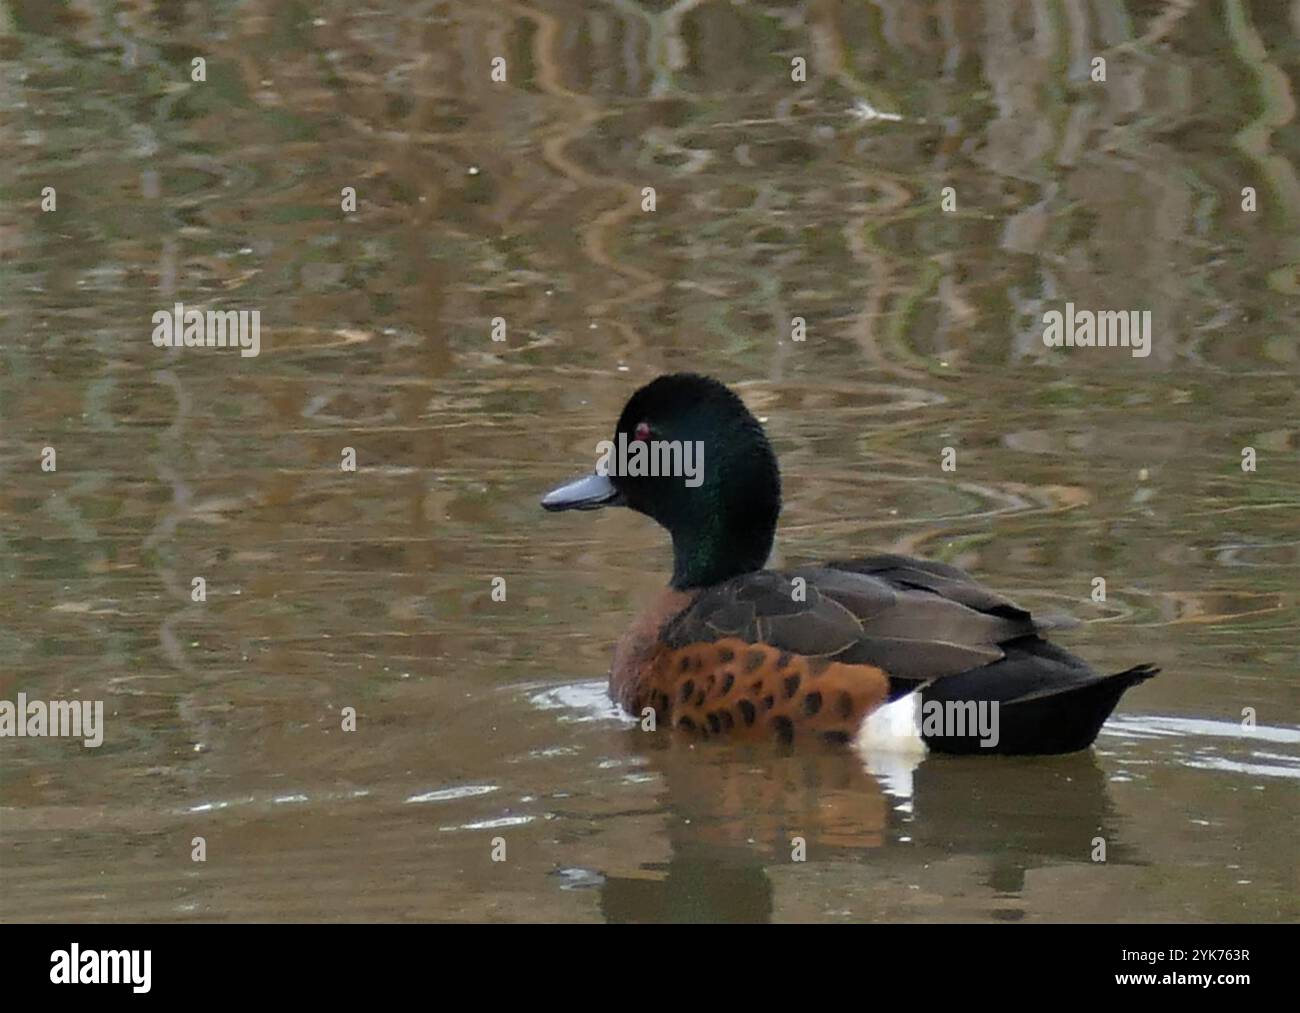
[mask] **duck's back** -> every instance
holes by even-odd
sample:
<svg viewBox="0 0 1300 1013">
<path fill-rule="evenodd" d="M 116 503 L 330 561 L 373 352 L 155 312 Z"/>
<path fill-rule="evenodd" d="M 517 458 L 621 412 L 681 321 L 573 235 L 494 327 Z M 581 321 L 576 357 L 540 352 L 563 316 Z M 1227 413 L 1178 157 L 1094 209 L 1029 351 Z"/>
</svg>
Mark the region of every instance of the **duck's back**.
<svg viewBox="0 0 1300 1013">
<path fill-rule="evenodd" d="M 989 737 L 986 726 L 960 730 L 942 722 L 921 731 L 929 747 L 947 752 L 1056 753 L 1086 748 L 1124 690 L 1156 672 L 1147 665 L 1103 677 L 1078 658 L 1046 642 L 1030 613 L 948 565 L 894 555 L 883 555 L 790 570 L 753 572 L 673 600 L 675 615 L 654 617 L 658 636 L 618 662 L 612 674 L 614 694 L 634 714 L 651 706 L 660 722 L 705 735 L 725 733 L 775 737 L 788 743 L 813 734 L 838 741 L 853 738 L 867 715 L 886 702 L 919 690 L 925 706 L 956 714 L 976 708 L 996 722 L 996 735 Z"/>
</svg>

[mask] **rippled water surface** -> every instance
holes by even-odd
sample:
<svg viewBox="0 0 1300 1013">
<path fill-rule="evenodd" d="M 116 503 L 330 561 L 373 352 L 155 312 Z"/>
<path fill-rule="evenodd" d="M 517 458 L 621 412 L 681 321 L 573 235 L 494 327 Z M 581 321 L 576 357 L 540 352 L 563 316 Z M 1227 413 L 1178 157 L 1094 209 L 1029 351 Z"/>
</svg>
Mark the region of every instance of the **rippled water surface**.
<svg viewBox="0 0 1300 1013">
<path fill-rule="evenodd" d="M 0 698 L 104 700 L 108 728 L 98 750 L 63 739 L 0 739 L 0 919 L 713 920 L 1295 920 L 1300 917 L 1300 524 L 1300 185 L 1296 112 L 1300 2 L 744 2 L 658 0 L 127 4 L 6 0 L 0 22 Z M 543 516 L 538 495 L 587 466 L 633 387 L 673 368 L 711 372 L 735 386 L 766 423 L 784 467 L 780 562 L 896 550 L 955 562 L 1029 607 L 1079 619 L 1059 640 L 1107 671 L 1152 661 L 1164 674 L 1128 693 L 1091 752 L 1049 759 L 929 758 L 916 768 L 831 750 L 793 753 L 650 737 L 615 712 L 602 689 L 611 643 L 666 577 L 667 539 L 628 511 Z M 151 315 L 175 304 L 261 312 L 261 354 L 153 347 Z M 1152 352 L 1043 346 L 1042 315 L 1064 306 L 1152 311 Z"/>
</svg>

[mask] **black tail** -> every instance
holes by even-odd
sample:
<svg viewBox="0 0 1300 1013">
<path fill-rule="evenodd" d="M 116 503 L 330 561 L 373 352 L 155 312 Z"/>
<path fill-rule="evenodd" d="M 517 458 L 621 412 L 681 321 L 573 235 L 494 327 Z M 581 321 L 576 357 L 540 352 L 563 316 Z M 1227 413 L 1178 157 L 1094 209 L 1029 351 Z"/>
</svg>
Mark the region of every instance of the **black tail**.
<svg viewBox="0 0 1300 1013">
<path fill-rule="evenodd" d="M 955 735 L 951 726 L 943 729 L 947 734 L 927 735 L 923 724 L 922 737 L 933 751 L 947 753 L 990 753 L 1008 755 L 1067 753 L 1089 748 L 1125 690 L 1152 677 L 1161 670 L 1151 665 L 1140 665 L 1112 675 L 1099 676 L 1081 660 L 1035 636 L 1007 645 L 1007 657 L 990 665 L 936 681 L 921 692 L 923 703 L 996 703 L 995 737 L 976 734 Z"/>
</svg>

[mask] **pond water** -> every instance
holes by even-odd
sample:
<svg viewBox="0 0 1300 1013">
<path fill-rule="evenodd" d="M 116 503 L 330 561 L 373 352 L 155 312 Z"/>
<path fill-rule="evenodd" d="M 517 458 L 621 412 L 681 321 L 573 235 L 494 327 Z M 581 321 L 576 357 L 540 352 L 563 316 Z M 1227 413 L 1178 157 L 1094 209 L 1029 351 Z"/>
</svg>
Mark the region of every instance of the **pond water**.
<svg viewBox="0 0 1300 1013">
<path fill-rule="evenodd" d="M 15 920 L 1290 920 L 1300 919 L 1300 463 L 1298 2 L 915 2 L 771 4 L 683 0 L 109 4 L 72 0 L 0 5 L 0 698 L 103 700 L 103 745 L 52 738 L 0 739 L 0 919 Z M 667 538 L 629 511 L 544 516 L 539 495 L 589 466 L 630 391 L 660 372 L 689 369 L 731 383 L 765 422 L 781 459 L 786 497 L 777 562 L 899 551 L 954 562 L 1026 606 L 1080 621 L 1057 639 L 1105 671 L 1150 661 L 1165 671 L 1127 694 L 1091 752 L 1052 758 L 931 758 L 909 770 L 843 752 L 694 744 L 646 734 L 615 712 L 603 690 L 611 645 L 668 574 Z M 152 318 L 176 305 L 260 312 L 260 351 L 154 347 Z M 1066 306 L 1151 312 L 1151 349 L 1045 347 L 1043 316 Z"/>
</svg>

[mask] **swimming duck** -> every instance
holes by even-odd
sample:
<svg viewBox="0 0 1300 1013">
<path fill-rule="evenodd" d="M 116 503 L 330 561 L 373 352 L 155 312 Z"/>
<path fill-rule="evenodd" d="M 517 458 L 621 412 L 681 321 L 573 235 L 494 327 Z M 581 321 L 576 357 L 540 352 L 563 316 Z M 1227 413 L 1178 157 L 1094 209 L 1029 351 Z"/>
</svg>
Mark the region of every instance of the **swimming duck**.
<svg viewBox="0 0 1300 1013">
<path fill-rule="evenodd" d="M 669 584 L 615 647 L 610 676 L 610 695 L 634 717 L 653 712 L 656 725 L 704 737 L 771 738 L 790 745 L 811 737 L 846 743 L 857 739 L 871 716 L 907 697 L 920 718 L 916 737 L 931 750 L 954 753 L 1059 754 L 1088 748 L 1125 690 L 1160 671 L 1147 664 L 1106 676 L 1042 637 L 1045 627 L 1023 609 L 950 565 L 897 555 L 876 555 L 778 571 L 763 569 L 772 548 L 782 498 L 777 460 L 762 427 L 737 395 L 713 378 L 691 374 L 661 376 L 635 392 L 624 407 L 608 449 L 622 454 L 613 465 L 552 490 L 540 502 L 549 512 L 626 506 L 655 520 L 672 535 L 673 570 Z M 658 462 L 692 463 L 690 446 L 702 452 L 694 474 L 659 474 Z M 678 458 L 663 456 L 677 444 Z"/>
</svg>

